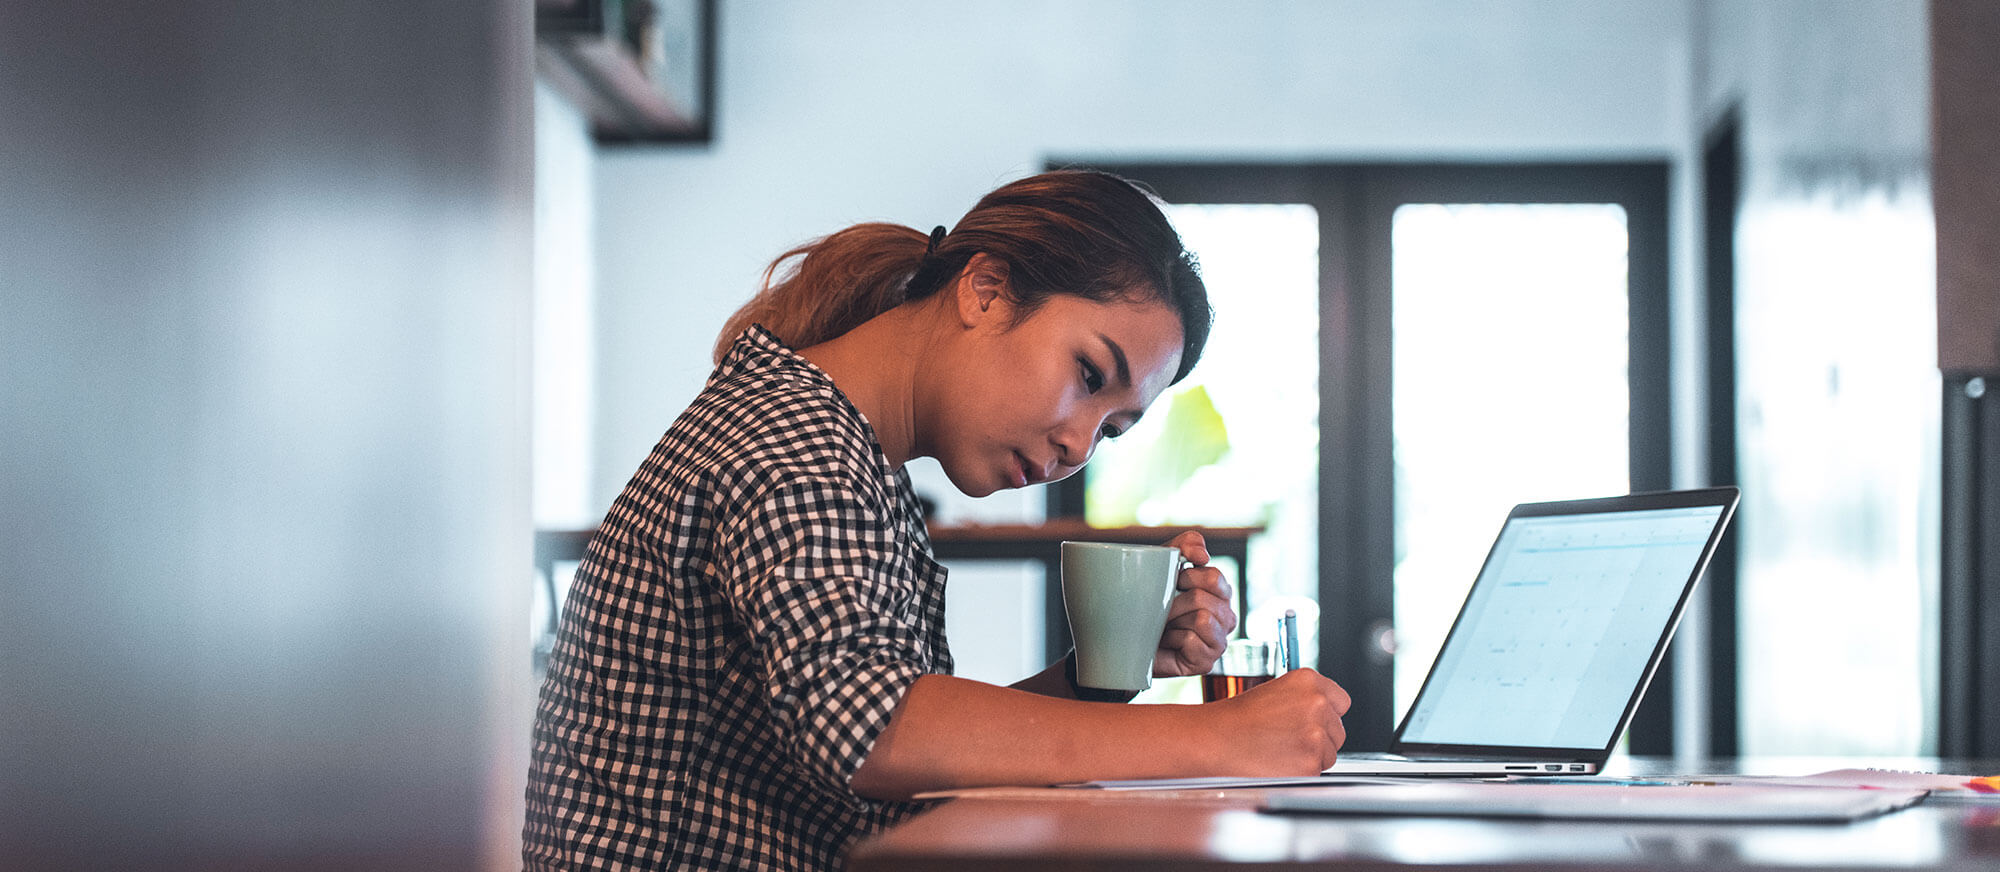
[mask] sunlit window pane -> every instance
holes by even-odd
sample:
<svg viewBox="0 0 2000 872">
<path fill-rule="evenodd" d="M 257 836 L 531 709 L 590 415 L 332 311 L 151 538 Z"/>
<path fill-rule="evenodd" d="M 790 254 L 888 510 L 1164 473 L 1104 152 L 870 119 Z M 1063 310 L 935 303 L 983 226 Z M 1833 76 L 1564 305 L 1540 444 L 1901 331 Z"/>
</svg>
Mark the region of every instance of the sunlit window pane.
<svg viewBox="0 0 2000 872">
<path fill-rule="evenodd" d="M 1740 706 L 1742 750 L 1749 754 L 1920 755 L 1935 750 L 1935 637 L 1938 559 L 1939 380 L 1935 367 L 1934 240 L 1928 199 L 1879 193 L 1753 204 L 1741 216 L 1737 289 L 1740 477 Z"/>
<path fill-rule="evenodd" d="M 1393 377 L 1395 485 L 1395 695 L 1398 717 L 1414 697 L 1508 509 L 1517 502 L 1612 495 L 1629 490 L 1627 240 L 1625 211 L 1614 204 L 1412 204 L 1399 208 L 1392 219 Z"/>
<path fill-rule="evenodd" d="M 1317 567 L 1319 230 L 1316 210 L 1302 204 L 1174 205 L 1168 212 L 1189 249 L 1198 256 L 1216 315 L 1215 329 L 1199 368 L 1155 403 L 1137 427 L 1102 446 L 1088 468 L 1086 519 L 1096 525 L 1265 525 L 1267 532 L 1250 543 L 1249 611 L 1243 626 L 1253 635 L 1268 637 L 1284 607 L 1302 610 L 1302 648 L 1311 663 L 1318 651 L 1310 636 L 1316 624 Z"/>
</svg>

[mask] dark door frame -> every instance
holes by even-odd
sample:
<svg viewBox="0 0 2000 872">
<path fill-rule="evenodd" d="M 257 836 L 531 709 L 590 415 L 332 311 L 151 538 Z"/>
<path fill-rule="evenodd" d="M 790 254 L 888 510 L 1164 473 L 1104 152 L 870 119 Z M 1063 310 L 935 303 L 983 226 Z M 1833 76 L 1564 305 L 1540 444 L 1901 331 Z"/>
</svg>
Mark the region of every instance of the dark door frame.
<svg viewBox="0 0 2000 872">
<path fill-rule="evenodd" d="M 1707 485 L 1737 485 L 1741 479 L 1738 469 L 1735 310 L 1735 243 L 1741 199 L 1742 127 L 1740 111 L 1732 107 L 1721 114 L 1705 136 L 1702 169 L 1703 246 L 1706 371 L 1704 377 L 1707 409 Z M 1708 714 L 1708 755 L 1721 759 L 1740 754 L 1738 653 L 1739 649 L 1739 530 L 1744 525 L 1740 506 L 1736 518 L 1723 535 L 1702 583 L 1702 612 L 1708 643 L 1701 667 L 1707 684 Z"/>
</svg>

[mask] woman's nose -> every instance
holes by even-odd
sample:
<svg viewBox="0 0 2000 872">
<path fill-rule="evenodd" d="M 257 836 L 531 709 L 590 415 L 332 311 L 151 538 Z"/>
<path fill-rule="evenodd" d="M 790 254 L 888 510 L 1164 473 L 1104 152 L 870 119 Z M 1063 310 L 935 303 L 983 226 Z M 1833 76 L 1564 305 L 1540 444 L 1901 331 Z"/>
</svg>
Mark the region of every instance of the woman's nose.
<svg viewBox="0 0 2000 872">
<path fill-rule="evenodd" d="M 1058 433 L 1055 441 L 1059 451 L 1058 462 L 1061 466 L 1072 469 L 1085 465 L 1093 454 L 1102 432 L 1102 422 L 1076 421 Z"/>
</svg>

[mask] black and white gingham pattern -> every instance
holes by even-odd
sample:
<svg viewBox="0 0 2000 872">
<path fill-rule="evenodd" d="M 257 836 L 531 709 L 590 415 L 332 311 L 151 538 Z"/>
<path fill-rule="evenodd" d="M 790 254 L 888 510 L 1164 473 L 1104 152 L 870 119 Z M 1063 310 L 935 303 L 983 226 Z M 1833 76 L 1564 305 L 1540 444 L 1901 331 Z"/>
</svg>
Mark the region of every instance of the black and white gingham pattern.
<svg viewBox="0 0 2000 872">
<path fill-rule="evenodd" d="M 741 336 L 701 394 L 662 439 L 610 510 L 588 549 L 568 598 L 535 722 L 524 858 L 530 869 L 834 869 L 851 842 L 922 809 L 922 805 L 863 800 L 846 787 L 912 680 L 952 669 L 943 631 L 944 570 L 934 562 L 907 473 L 887 462 L 866 422 L 825 375 L 758 326 Z"/>
</svg>

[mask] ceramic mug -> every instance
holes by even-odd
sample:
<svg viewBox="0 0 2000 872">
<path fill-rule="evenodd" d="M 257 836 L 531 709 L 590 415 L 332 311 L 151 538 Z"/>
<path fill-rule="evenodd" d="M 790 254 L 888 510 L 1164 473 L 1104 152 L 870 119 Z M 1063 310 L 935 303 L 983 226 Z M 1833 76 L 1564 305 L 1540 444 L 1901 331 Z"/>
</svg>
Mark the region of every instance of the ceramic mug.
<svg viewBox="0 0 2000 872">
<path fill-rule="evenodd" d="M 1081 687 L 1117 691 L 1142 691 L 1150 687 L 1153 660 L 1166 624 L 1179 573 L 1186 564 L 1177 548 L 1164 546 L 1068 541 L 1061 543 L 1061 575 L 1063 599 L 1075 648 L 1076 683 Z"/>
</svg>

